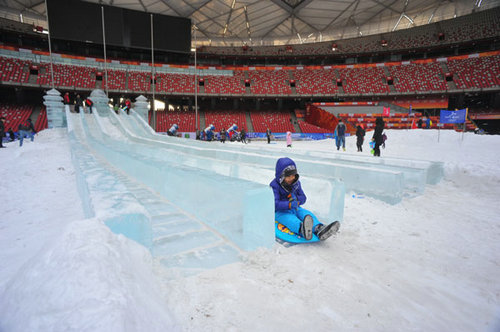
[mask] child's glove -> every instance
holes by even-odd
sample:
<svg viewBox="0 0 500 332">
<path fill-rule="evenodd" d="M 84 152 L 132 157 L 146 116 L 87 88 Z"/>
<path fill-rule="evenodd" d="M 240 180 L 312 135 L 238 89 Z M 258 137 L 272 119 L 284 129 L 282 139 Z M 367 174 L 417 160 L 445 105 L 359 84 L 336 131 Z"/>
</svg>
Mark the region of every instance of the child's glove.
<svg viewBox="0 0 500 332">
<path fill-rule="evenodd" d="M 295 195 L 291 193 L 287 196 L 287 197 L 289 201 L 289 209 L 297 209 L 299 205 L 298 201 Z"/>
</svg>

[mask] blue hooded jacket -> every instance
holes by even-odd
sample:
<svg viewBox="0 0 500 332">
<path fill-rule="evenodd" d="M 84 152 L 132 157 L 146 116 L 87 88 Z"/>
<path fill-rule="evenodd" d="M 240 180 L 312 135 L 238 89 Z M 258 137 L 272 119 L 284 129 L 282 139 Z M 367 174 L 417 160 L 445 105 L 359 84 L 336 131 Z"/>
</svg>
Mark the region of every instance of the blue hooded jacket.
<svg viewBox="0 0 500 332">
<path fill-rule="evenodd" d="M 286 185 L 284 182 L 285 175 L 285 171 L 290 170 L 296 170 L 296 166 L 295 162 L 291 158 L 279 158 L 276 164 L 275 178 L 270 184 L 273 190 L 275 199 L 275 211 L 282 211 L 289 210 L 289 200 L 288 195 L 291 194 L 296 197 L 299 205 L 303 205 L 306 201 L 306 196 L 301 187 L 300 181 L 298 180 L 299 176 L 296 172 L 296 178 L 294 182 L 290 185 Z"/>
</svg>

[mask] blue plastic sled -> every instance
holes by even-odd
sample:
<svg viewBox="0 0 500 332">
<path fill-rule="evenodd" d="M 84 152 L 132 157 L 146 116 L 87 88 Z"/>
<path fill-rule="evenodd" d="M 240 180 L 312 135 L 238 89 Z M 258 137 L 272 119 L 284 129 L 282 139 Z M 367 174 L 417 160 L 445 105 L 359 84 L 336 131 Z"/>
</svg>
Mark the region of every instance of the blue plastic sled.
<svg viewBox="0 0 500 332">
<path fill-rule="evenodd" d="M 302 243 L 308 243 L 319 242 L 320 240 L 314 233 L 312 239 L 308 241 L 299 235 L 291 231 L 285 226 L 281 224 L 277 221 L 275 221 L 275 232 L 278 242 L 285 242 L 297 244 Z"/>
</svg>

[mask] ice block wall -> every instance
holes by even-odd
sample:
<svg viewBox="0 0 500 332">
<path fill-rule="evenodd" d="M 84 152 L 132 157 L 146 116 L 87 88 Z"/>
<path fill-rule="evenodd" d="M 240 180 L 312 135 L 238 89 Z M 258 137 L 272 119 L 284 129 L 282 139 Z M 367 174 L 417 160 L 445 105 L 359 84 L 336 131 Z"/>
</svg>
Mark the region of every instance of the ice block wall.
<svg viewBox="0 0 500 332">
<path fill-rule="evenodd" d="M 186 144 L 179 143 L 178 139 L 169 140 L 158 139 L 154 136 L 148 139 L 135 134 L 139 130 L 133 121 L 129 121 L 129 116 L 118 116 L 111 114 L 109 120 L 111 124 L 101 124 L 102 131 L 106 133 L 106 128 L 116 128 L 116 124 L 122 131 L 123 137 L 119 138 L 115 135 L 116 139 L 123 141 L 128 140 L 136 143 L 132 148 L 139 154 L 153 154 L 159 151 L 163 154 L 168 155 L 169 161 L 180 166 L 186 165 L 223 175 L 267 185 L 271 182 L 275 175 L 274 167 L 279 156 L 267 156 L 263 157 L 255 153 L 246 154 L 239 151 L 221 151 L 208 145 L 194 146 L 188 143 L 197 143 L 193 140 L 189 140 Z M 307 193 L 308 201 L 304 207 L 311 209 L 320 217 L 326 220 L 343 220 L 345 186 L 341 180 L 331 174 L 324 174 L 313 171 L 307 172 L 306 168 L 315 168 L 306 160 L 296 161 L 301 175 L 301 181 L 303 186 L 310 189 Z M 104 117 L 98 118 L 97 122 L 106 122 Z M 107 139 L 114 139 L 112 136 Z"/>
<path fill-rule="evenodd" d="M 163 195 L 170 201 L 183 209 L 192 213 L 242 248 L 250 251 L 260 246 L 269 247 L 274 244 L 274 202 L 272 190 L 266 185 L 223 175 L 193 167 L 187 164 L 181 164 L 173 161 L 173 154 L 161 149 L 150 142 L 142 143 L 136 143 L 124 138 L 118 139 L 118 133 L 106 134 L 112 128 L 99 125 L 98 121 L 101 111 L 97 107 L 98 111 L 91 115 L 80 114 L 83 120 L 83 127 L 88 137 L 89 145 L 115 167 L 122 170 L 132 177 Z"/>
<path fill-rule="evenodd" d="M 103 220 L 113 232 L 123 234 L 148 248 L 152 247 L 152 237 L 151 224 L 146 212 L 141 204 L 132 196 L 128 194 L 126 189 L 115 177 L 109 170 L 103 167 L 102 163 L 93 156 L 85 142 L 80 126 L 74 124 L 72 115 L 67 108 L 66 113 L 70 143 L 72 147 L 71 152 L 73 162 L 76 171 L 77 185 L 81 199 L 84 213 L 87 218 L 97 217 Z"/>
</svg>

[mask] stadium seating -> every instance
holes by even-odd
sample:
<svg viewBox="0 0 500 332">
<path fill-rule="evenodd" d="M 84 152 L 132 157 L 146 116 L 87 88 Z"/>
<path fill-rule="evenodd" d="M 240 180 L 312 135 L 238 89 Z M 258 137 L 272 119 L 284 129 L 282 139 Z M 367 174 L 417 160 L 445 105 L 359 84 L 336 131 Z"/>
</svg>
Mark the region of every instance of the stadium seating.
<svg viewBox="0 0 500 332">
<path fill-rule="evenodd" d="M 350 94 L 382 93 L 386 93 L 390 91 L 389 87 L 384 79 L 385 76 L 384 69 L 380 67 L 368 67 L 366 68 L 351 68 L 339 69 L 340 78 L 342 79 L 344 92 Z"/>
<path fill-rule="evenodd" d="M 23 60 L 8 58 L 4 57 L 0 57 L 0 81 L 9 82 L 25 83 L 28 82 L 29 76 L 29 67 L 31 62 Z"/>
<path fill-rule="evenodd" d="M 244 71 L 235 71 L 233 76 L 222 76 L 208 75 L 204 76 L 205 84 L 205 93 L 212 94 L 245 94 L 244 77 Z"/>
<path fill-rule="evenodd" d="M 284 95 L 291 94 L 291 88 L 288 82 L 290 78 L 287 70 L 250 70 L 248 72 L 251 83 L 251 92 L 254 94 L 271 94 Z"/>
<path fill-rule="evenodd" d="M 268 128 L 274 133 L 283 133 L 289 131 L 293 133 L 295 131 L 294 127 L 291 122 L 290 114 L 287 112 L 256 111 L 251 111 L 250 114 L 254 131 L 255 132 L 265 132 Z"/>
<path fill-rule="evenodd" d="M 21 105 L 5 104 L 0 106 L 0 116 L 5 117 L 4 126 L 5 124 L 5 132 L 11 129 L 15 132 L 19 131 L 18 130 L 19 123 L 26 121 L 32 114 L 34 107 L 30 105 Z"/>
<path fill-rule="evenodd" d="M 126 90 L 126 73 L 125 71 L 117 70 L 108 70 L 107 73 L 108 80 L 108 84 L 107 88 L 111 90 L 118 90 L 122 91 Z M 106 87 L 106 75 L 103 75 L 103 81 L 102 85 L 104 90 Z"/>
<path fill-rule="evenodd" d="M 454 74 L 454 81 L 457 87 L 461 89 L 478 88 L 488 88 L 498 86 L 500 86 L 500 56 L 496 55 L 496 56 L 461 59 L 448 61 L 447 65 L 452 74 Z"/>
<path fill-rule="evenodd" d="M 222 129 L 227 129 L 235 123 L 238 127 L 239 132 L 242 128 L 248 131 L 246 120 L 245 112 L 243 111 L 233 110 L 235 111 L 209 111 L 205 112 L 205 121 L 206 125 L 212 124 L 216 127 L 215 131 L 219 131 Z"/>
<path fill-rule="evenodd" d="M 151 73 L 147 72 L 129 71 L 128 74 L 128 89 L 132 91 L 139 92 L 151 91 Z"/>
<path fill-rule="evenodd" d="M 438 63 L 432 62 L 434 63 L 412 63 L 395 66 L 389 66 L 388 68 L 393 78 L 396 91 L 401 92 L 419 92 L 442 91 L 446 91 L 447 88 L 441 68 Z"/>
<path fill-rule="evenodd" d="M 187 93 L 194 94 L 195 90 L 194 87 L 195 83 L 194 79 L 195 79 L 194 75 L 180 74 L 159 73 L 157 76 L 157 91 L 165 92 L 170 93 Z M 199 93 L 199 87 L 197 84 L 198 91 Z"/>
<path fill-rule="evenodd" d="M 420 49 L 462 43 L 466 41 L 477 40 L 489 38 L 497 38 L 500 30 L 500 6 L 488 10 L 478 11 L 472 14 L 441 21 L 408 29 L 399 29 L 390 33 L 376 35 L 360 36 L 332 41 L 298 44 L 293 45 L 263 46 L 253 45 L 247 48 L 235 47 L 203 46 L 199 48 L 199 54 L 224 55 L 259 57 L 270 56 L 283 58 L 288 57 L 341 54 L 357 54 L 380 52 L 387 52 L 406 49 Z M 335 51 L 331 50 L 333 42 L 337 46 Z M 438 38 L 439 33 L 443 33 L 444 38 Z M 387 44 L 383 45 L 381 40 L 386 40 Z"/>
<path fill-rule="evenodd" d="M 303 121 L 298 121 L 298 124 L 302 133 L 330 133 L 332 132 L 328 130 Z"/>
<path fill-rule="evenodd" d="M 444 34 L 447 43 L 463 43 L 464 41 L 477 40 L 488 38 L 497 37 L 500 30 L 500 22 L 499 18 L 500 14 L 500 7 L 493 8 L 495 9 L 485 11 L 481 11 L 472 15 L 461 16 L 451 20 L 446 20 L 439 23 L 440 26 Z"/>
<path fill-rule="evenodd" d="M 34 125 L 36 132 L 38 132 L 44 129 L 48 128 L 48 123 L 46 107 L 44 106 L 43 106 L 37 119 L 35 124 Z"/>
<path fill-rule="evenodd" d="M 196 130 L 195 111 L 156 111 L 157 121 L 156 132 L 167 132 L 173 124 L 178 124 L 180 132 L 195 132 Z M 199 120 L 199 114 L 198 117 L 198 123 L 200 123 Z"/>
<path fill-rule="evenodd" d="M 93 67 L 78 66 L 58 64 L 53 64 L 53 77 L 55 86 L 64 87 L 73 87 L 89 89 L 94 89 L 96 85 L 96 75 L 97 69 Z M 44 63 L 39 66 L 39 71 L 37 80 L 37 84 L 44 85 L 50 85 L 51 73 L 50 74 L 51 67 L 49 63 Z"/>
<path fill-rule="evenodd" d="M 294 77 L 296 81 L 296 92 L 299 94 L 333 94 L 337 93 L 336 75 L 333 69 L 306 69 L 300 70 L 294 70 Z"/>
</svg>

